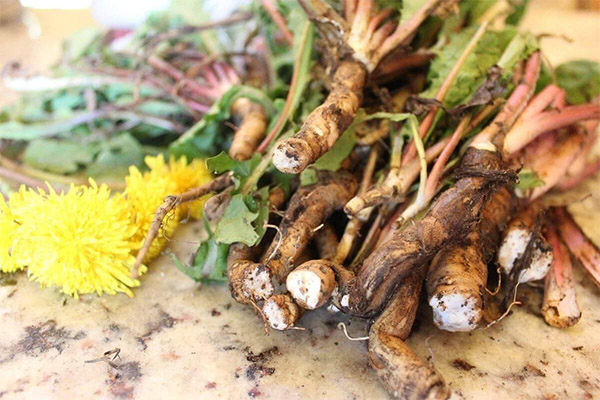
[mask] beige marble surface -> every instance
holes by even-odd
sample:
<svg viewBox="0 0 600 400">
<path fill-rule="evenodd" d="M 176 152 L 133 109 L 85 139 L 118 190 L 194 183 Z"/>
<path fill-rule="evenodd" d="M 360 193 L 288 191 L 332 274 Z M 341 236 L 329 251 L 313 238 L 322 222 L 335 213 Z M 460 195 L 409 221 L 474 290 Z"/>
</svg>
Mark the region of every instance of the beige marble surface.
<svg viewBox="0 0 600 400">
<path fill-rule="evenodd" d="M 143 399 L 166 398 L 233 399 L 255 398 L 266 399 L 387 399 L 367 361 L 364 342 L 349 342 L 335 326 L 342 318 L 323 312 L 313 312 L 301 320 L 304 331 L 272 332 L 266 337 L 261 323 L 251 311 L 233 302 L 224 286 L 199 286 L 181 274 L 163 257 L 154 263 L 133 300 L 123 295 L 103 297 L 87 296 L 79 300 L 64 297 L 52 289 L 42 291 L 23 274 L 17 274 L 14 281 L 0 287 L 0 399 L 127 398 Z M 420 355 L 434 363 L 453 389 L 455 398 L 476 399 L 579 399 L 600 398 L 600 291 L 578 270 L 578 295 L 583 314 L 581 322 L 571 329 L 559 330 L 548 327 L 540 317 L 541 292 L 537 289 L 525 288 L 519 297 L 526 303 L 498 325 L 471 333 L 446 333 L 433 328 L 429 307 L 421 307 L 417 324 L 409 342 Z M 568 47 L 555 38 L 545 42 L 546 51 L 553 63 L 576 57 L 600 58 L 600 14 L 582 14 L 551 9 L 538 0 L 524 22 L 536 32 L 566 33 L 576 41 Z M 600 181 L 598 177 L 570 196 L 576 216 L 596 242 L 600 244 Z M 180 230 L 170 247 L 184 258 L 193 250 L 197 226 L 189 225 Z M 116 348 L 120 348 L 120 357 L 111 362 L 89 362 Z M 352 320 L 348 330 L 352 336 L 364 336 L 364 322 Z"/>
</svg>

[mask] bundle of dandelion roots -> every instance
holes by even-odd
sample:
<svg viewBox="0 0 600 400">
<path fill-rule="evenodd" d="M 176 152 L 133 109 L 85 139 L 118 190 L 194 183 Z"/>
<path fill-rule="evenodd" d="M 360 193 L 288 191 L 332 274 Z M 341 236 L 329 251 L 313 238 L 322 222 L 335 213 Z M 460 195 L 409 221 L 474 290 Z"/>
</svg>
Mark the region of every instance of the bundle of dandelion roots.
<svg viewBox="0 0 600 400">
<path fill-rule="evenodd" d="M 204 168 L 204 163 L 150 159 L 148 173 L 131 170 L 124 193 L 110 196 L 105 186 L 73 187 L 66 193 L 21 190 L 2 205 L 1 225 L 15 234 L 2 242 L 3 270 L 27 267 L 30 276 L 46 285 L 58 285 L 67 293 L 130 291 L 148 262 L 158 253 L 179 219 L 196 215 L 205 195 L 214 194 L 203 206 L 207 226 L 216 227 L 202 249 L 214 249 L 215 266 L 225 264 L 231 297 L 255 312 L 273 330 L 301 328 L 303 315 L 320 308 L 369 320 L 367 358 L 391 396 L 401 399 L 447 399 L 451 391 L 435 367 L 418 357 L 405 342 L 411 332 L 423 290 L 426 294 L 436 327 L 449 331 L 471 331 L 502 322 L 516 303 L 519 286 L 544 280 L 544 297 L 541 312 L 549 326 L 572 327 L 581 318 L 571 260 L 576 258 L 594 281 L 600 284 L 600 251 L 584 234 L 565 208 L 547 201 L 553 193 L 571 189 L 600 169 L 600 162 L 590 159 L 600 117 L 600 75 L 597 64 L 582 62 L 556 69 L 555 80 L 547 74 L 537 37 L 512 26 L 523 12 L 512 2 L 461 2 L 454 0 L 428 0 L 411 10 L 381 8 L 372 0 L 345 0 L 338 9 L 323 0 L 298 0 L 308 19 L 293 35 L 285 27 L 285 18 L 271 1 L 262 1 L 287 43 L 294 42 L 295 61 L 288 94 L 279 112 L 269 116 L 252 101 L 240 100 L 230 111 L 245 115 L 228 151 L 206 161 L 214 176 L 187 172 Z M 179 268 L 200 281 L 208 258 L 199 261 L 197 265 Z M 99 274 L 87 267 L 86 253 L 107 259 L 93 262 L 110 269 Z M 314 82 L 329 90 L 321 105 L 315 107 L 314 97 Z M 25 216 L 33 214 L 49 223 L 35 233 Z M 75 224 L 90 236 L 69 237 L 66 225 Z M 60 267 L 64 261 L 81 265 L 77 272 Z M 153 67 L 172 72 L 168 66 L 153 58 Z M 103 215 L 102 220 L 81 218 L 88 213 Z"/>
<path fill-rule="evenodd" d="M 565 208 L 547 206 L 547 193 L 571 188 L 598 170 L 597 162 L 588 162 L 600 114 L 597 92 L 583 101 L 571 101 L 568 90 L 553 83 L 541 83 L 542 56 L 536 41 L 526 34 L 513 35 L 468 90 L 470 94 L 456 100 L 469 68 L 481 61 L 478 55 L 497 32 L 488 27 L 506 16 L 505 11 L 489 10 L 472 29 L 460 32 L 464 37 L 461 47 L 441 51 L 431 68 L 441 74 L 430 82 L 429 98 L 408 95 L 418 90 L 402 79 L 377 99 L 369 98 L 371 113 L 366 118 L 358 112 L 367 100 L 370 79 L 386 80 L 376 72 L 392 49 L 406 48 L 425 19 L 452 14 L 458 6 L 456 1 L 429 0 L 401 24 L 388 19 L 394 10 L 378 10 L 372 0 L 345 0 L 343 17 L 324 0 L 304 0 L 299 2 L 315 25 L 334 61 L 331 71 L 328 97 L 304 119 L 292 136 L 278 140 L 263 157 L 282 173 L 295 174 L 289 182 L 289 195 L 275 184 L 269 188 L 270 215 L 262 228 L 273 228 L 256 243 L 233 242 L 229 247 L 227 274 L 232 298 L 256 311 L 267 326 L 278 331 L 300 327 L 303 315 L 321 307 L 371 321 L 367 337 L 370 363 L 392 397 L 404 399 L 446 399 L 451 392 L 437 369 L 417 356 L 405 343 L 414 322 L 422 289 L 426 291 L 436 327 L 449 331 L 470 331 L 499 323 L 515 304 L 519 285 L 544 280 L 543 316 L 550 326 L 568 327 L 577 323 L 581 315 L 576 297 L 570 253 L 600 283 L 600 252 L 584 235 Z M 240 189 L 233 185 L 238 173 L 235 168 L 219 177 L 224 187 L 215 198 L 212 218 L 218 221 L 229 208 L 224 207 Z M 356 138 L 352 149 L 336 168 L 319 168 L 321 157 L 330 156 L 348 129 Z"/>
</svg>

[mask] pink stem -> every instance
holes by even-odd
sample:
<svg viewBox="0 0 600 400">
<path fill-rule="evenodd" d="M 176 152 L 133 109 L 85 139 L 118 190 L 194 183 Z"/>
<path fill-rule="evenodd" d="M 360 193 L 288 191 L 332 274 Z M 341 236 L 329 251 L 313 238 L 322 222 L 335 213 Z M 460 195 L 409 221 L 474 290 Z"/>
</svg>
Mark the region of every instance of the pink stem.
<svg viewBox="0 0 600 400">
<path fill-rule="evenodd" d="M 272 0 L 261 0 L 262 5 L 269 14 L 275 23 L 282 35 L 284 39 L 289 46 L 293 45 L 293 35 L 291 31 L 287 28 L 287 23 L 281 14 L 280 14 Z"/>
<path fill-rule="evenodd" d="M 208 67 L 204 68 L 203 74 L 204 78 L 209 85 L 213 87 L 218 87 L 219 85 L 219 80 L 215 74 L 215 73 L 211 68 L 207 66 Z"/>
<path fill-rule="evenodd" d="M 151 55 L 147 59 L 147 63 L 154 68 L 164 73 L 174 80 L 176 81 L 181 80 L 184 76 L 183 72 L 179 70 L 166 61 L 156 56 Z"/>
<path fill-rule="evenodd" d="M 538 198 L 556 185 L 566 174 L 569 167 L 579 154 L 581 150 L 585 137 L 580 131 L 573 131 L 566 139 L 560 140 L 548 151 L 537 155 L 531 162 L 531 167 L 538 175 L 543 182 L 542 186 L 533 189 L 529 198 L 532 201 Z"/>
<path fill-rule="evenodd" d="M 594 147 L 596 140 L 597 142 L 598 136 L 596 133 L 597 128 L 600 121 L 596 120 L 590 120 L 592 121 L 587 121 L 583 124 L 587 132 L 587 139 L 583 149 L 580 156 L 575 160 L 569 169 L 568 174 L 574 176 L 580 175 L 584 169 L 586 165 L 589 155 Z"/>
<path fill-rule="evenodd" d="M 600 252 L 596 246 L 588 239 L 576 224 L 572 218 L 564 208 L 553 208 L 552 216 L 554 220 L 559 226 L 560 235 L 567 245 L 569 249 L 591 276 L 596 284 L 600 287 Z"/>
<path fill-rule="evenodd" d="M 583 168 L 577 175 L 571 176 L 567 176 L 556 185 L 556 188 L 565 191 L 572 189 L 588 178 L 594 176 L 600 169 L 600 159 L 585 164 Z"/>
<path fill-rule="evenodd" d="M 507 133 L 504 144 L 504 150 L 510 154 L 517 152 L 541 134 L 545 132 L 566 127 L 576 122 L 594 119 L 600 119 L 600 104 L 583 104 L 585 105 L 569 106 L 561 110 L 552 110 L 543 112 L 536 115 L 520 121 Z"/>
<path fill-rule="evenodd" d="M 536 51 L 529 59 L 525 68 L 525 73 L 521 82 L 515 89 L 504 105 L 501 111 L 489 125 L 473 139 L 471 146 L 478 146 L 488 142 L 493 142 L 497 137 L 502 138 L 503 132 L 510 128 L 523 110 L 534 92 L 536 83 L 540 69 L 541 63 L 540 53 Z"/>
<path fill-rule="evenodd" d="M 567 249 L 559 237 L 555 229 L 552 225 L 548 224 L 545 230 L 545 236 L 548 242 L 552 246 L 553 252 L 553 261 L 551 267 L 553 271 L 548 273 L 554 273 L 557 285 L 562 287 L 565 278 L 572 275 L 572 264 Z"/>
<path fill-rule="evenodd" d="M 561 92 L 564 93 L 562 89 L 557 86 L 550 84 L 543 89 L 539 94 L 535 96 L 523 111 L 520 117 L 522 119 L 530 117 L 540 113 L 546 109 L 557 97 Z"/>
<path fill-rule="evenodd" d="M 353 25 L 352 29 L 358 32 L 365 32 L 368 26 L 368 24 L 371 18 L 371 14 L 373 6 L 373 0 L 358 0 L 358 4 L 355 17 L 352 25 Z"/>
<path fill-rule="evenodd" d="M 210 110 L 210 106 L 191 100 L 185 98 L 185 102 L 189 107 L 195 111 L 202 113 L 206 113 Z"/>
<path fill-rule="evenodd" d="M 428 177 L 426 185 L 425 194 L 427 199 L 431 199 L 436 191 L 445 167 L 451 155 L 460 141 L 468 126 L 471 118 L 469 117 L 464 117 L 459 124 L 452 135 L 450 140 L 436 161 Z"/>
<path fill-rule="evenodd" d="M 438 7 L 442 0 L 428 0 L 411 18 L 411 19 L 397 27 L 396 31 L 383 42 L 380 51 L 382 57 L 403 43 L 407 38 L 411 36 L 426 18 Z"/>
<path fill-rule="evenodd" d="M 356 11 L 357 5 L 357 0 L 345 0 L 345 5 L 344 9 L 345 13 L 345 18 L 347 22 L 351 24 L 353 22 Z"/>
<path fill-rule="evenodd" d="M 394 12 L 390 9 L 386 9 L 379 12 L 372 18 L 370 22 L 368 27 L 368 31 L 370 35 L 374 35 L 373 34 L 381 22 L 385 19 Z"/>
<path fill-rule="evenodd" d="M 374 48 L 380 47 L 383 42 L 389 35 L 392 31 L 393 32 L 395 28 L 396 30 L 397 24 L 396 20 L 387 22 L 374 32 L 370 40 L 371 46 Z"/>
</svg>

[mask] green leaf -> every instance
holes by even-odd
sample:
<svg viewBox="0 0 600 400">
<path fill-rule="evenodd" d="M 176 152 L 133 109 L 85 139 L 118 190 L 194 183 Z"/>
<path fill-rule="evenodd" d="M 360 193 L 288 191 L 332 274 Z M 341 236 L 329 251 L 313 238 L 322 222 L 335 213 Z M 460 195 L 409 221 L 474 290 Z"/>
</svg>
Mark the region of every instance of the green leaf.
<svg viewBox="0 0 600 400">
<path fill-rule="evenodd" d="M 586 60 L 576 60 L 559 65 L 555 71 L 557 85 L 562 88 L 567 92 L 567 99 L 570 104 L 580 104 L 589 102 L 595 97 L 600 94 L 600 66 L 597 62 Z"/>
<path fill-rule="evenodd" d="M 67 133 L 76 126 L 93 120 L 101 115 L 101 112 L 82 112 L 73 115 L 72 117 L 67 119 L 40 123 L 29 124 L 25 124 L 15 121 L 11 121 L 0 124 L 0 138 L 4 139 L 28 141 L 35 139 L 63 134 Z"/>
<path fill-rule="evenodd" d="M 488 69 L 499 61 L 509 43 L 517 33 L 514 27 L 507 27 L 500 31 L 486 31 L 465 61 L 447 93 L 443 103 L 446 108 L 452 108 L 468 100 L 485 79 Z M 427 90 L 419 96 L 427 98 L 434 98 L 446 78 L 456 63 L 462 52 L 475 33 L 477 27 L 471 26 L 450 37 L 450 42 L 439 51 L 437 58 L 433 60 L 427 77 L 429 85 Z"/>
<path fill-rule="evenodd" d="M 140 144 L 128 133 L 124 133 L 111 139 L 107 142 L 102 144 L 99 152 L 94 161 L 87 169 L 87 174 L 94 177 L 101 177 L 105 178 L 112 177 L 122 177 L 126 175 L 130 166 L 134 166 L 141 167 L 143 163 L 144 152 Z"/>
<path fill-rule="evenodd" d="M 300 182 L 301 186 L 306 186 L 311 185 L 317 182 L 318 180 L 316 171 L 311 166 L 303 171 L 302 171 L 300 175 Z"/>
<path fill-rule="evenodd" d="M 329 150 L 314 163 L 314 168 L 321 170 L 337 171 L 340 167 L 342 162 L 350 155 L 356 143 L 355 124 L 352 124 L 340 137 Z"/>
<path fill-rule="evenodd" d="M 137 106 L 136 110 L 145 114 L 161 117 L 167 117 L 179 114 L 188 113 L 180 104 L 165 101 L 153 100 L 149 100 L 144 102 L 143 102 Z"/>
<path fill-rule="evenodd" d="M 256 193 L 258 197 L 252 196 L 247 196 L 245 201 L 249 204 L 249 208 L 253 211 L 258 213 L 257 217 L 253 224 L 258 237 L 255 244 L 258 244 L 264 235 L 266 231 L 266 224 L 268 223 L 269 213 L 269 203 L 268 199 L 269 193 L 269 187 L 265 186 L 257 191 Z"/>
<path fill-rule="evenodd" d="M 247 205 L 242 194 L 239 193 L 233 196 L 224 214 L 218 223 L 215 232 L 215 239 L 217 243 L 222 243 L 231 244 L 236 242 L 240 242 L 250 246 L 255 245 L 260 237 L 255 230 L 253 223 L 259 216 L 259 212 L 251 212 Z"/>
<path fill-rule="evenodd" d="M 539 177 L 535 171 L 527 169 L 522 169 L 518 175 L 518 180 L 515 187 L 524 191 L 538 187 L 543 186 L 544 183 Z"/>
<path fill-rule="evenodd" d="M 182 272 L 195 281 L 207 283 L 216 282 L 218 283 L 227 281 L 227 257 L 229 249 L 229 244 L 217 244 L 212 235 L 206 240 L 201 243 L 188 266 L 184 265 L 172 252 L 167 253 L 176 267 Z"/>
<path fill-rule="evenodd" d="M 523 17 L 525 13 L 530 0 L 518 0 L 512 2 L 513 10 L 511 14 L 506 17 L 505 23 L 512 25 L 516 25 L 520 22 Z"/>
<path fill-rule="evenodd" d="M 261 155 L 254 153 L 251 159 L 243 161 L 237 161 L 233 159 L 225 152 L 221 152 L 221 153 L 206 160 L 207 167 L 212 173 L 219 174 L 228 171 L 233 171 L 237 175 L 244 177 L 248 177 L 261 160 Z"/>
<path fill-rule="evenodd" d="M 94 145 L 84 145 L 69 141 L 61 141 L 49 139 L 39 139 L 30 142 L 24 154 L 24 161 L 27 165 L 47 171 L 60 174 L 67 174 L 76 172 L 82 166 L 87 165 L 93 161 L 94 157 L 98 150 L 98 146 Z"/>
</svg>

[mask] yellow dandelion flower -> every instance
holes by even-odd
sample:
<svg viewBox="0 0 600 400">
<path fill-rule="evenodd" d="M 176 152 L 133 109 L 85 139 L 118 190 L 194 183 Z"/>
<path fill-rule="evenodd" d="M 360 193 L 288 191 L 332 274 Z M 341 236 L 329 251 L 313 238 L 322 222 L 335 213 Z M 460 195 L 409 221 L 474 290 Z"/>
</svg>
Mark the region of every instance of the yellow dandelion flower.
<svg viewBox="0 0 600 400">
<path fill-rule="evenodd" d="M 207 168 L 204 160 L 194 159 L 189 164 L 185 156 L 176 159 L 171 157 L 168 164 L 166 163 L 163 154 L 154 157 L 148 155 L 145 159 L 145 163 L 150 169 L 150 174 L 157 174 L 168 177 L 175 185 L 175 193 L 182 193 L 192 188 L 204 185 L 214 178 Z M 211 196 L 207 195 L 195 201 L 180 205 L 182 218 L 189 217 L 196 219 L 201 219 L 205 201 Z"/>
<path fill-rule="evenodd" d="M 13 256 L 17 262 L 28 267 L 28 274 L 31 280 L 40 282 L 42 286 L 58 286 L 65 293 L 76 297 L 80 294 L 91 293 L 101 293 L 115 294 L 122 291 L 132 297 L 131 287 L 139 286 L 139 281 L 130 278 L 130 268 L 135 260 L 132 252 L 140 246 L 131 239 L 137 230 L 130 223 L 127 203 L 122 195 L 111 196 L 110 190 L 104 185 L 98 187 L 94 181 L 90 179 L 90 186 L 71 186 L 68 192 L 56 193 L 50 186 L 48 192 L 22 191 L 15 199 L 15 210 L 19 216 L 20 230 L 13 243 Z M 31 207 L 29 201 L 34 203 L 35 213 Z M 12 211 L 12 198 L 9 204 Z M 19 212 L 26 208 L 28 212 Z"/>
<path fill-rule="evenodd" d="M 126 184 L 125 195 L 131 211 L 131 222 L 132 226 L 136 227 L 136 232 L 132 239 L 140 245 L 142 244 L 149 230 L 157 208 L 162 204 L 164 198 L 168 195 L 175 193 L 175 184 L 166 176 L 162 176 L 156 173 L 147 173 L 143 174 L 135 167 L 130 167 L 129 174 L 126 178 Z M 144 261 L 146 264 L 158 256 L 172 236 L 178 224 L 181 215 L 178 209 L 166 216 L 158 236 L 152 243 Z"/>
<path fill-rule="evenodd" d="M 23 268 L 23 266 L 16 263 L 14 258 L 12 255 L 12 248 L 15 232 L 19 225 L 16 222 L 14 217 L 10 212 L 7 204 L 3 196 L 0 194 L 0 271 L 7 273 L 16 271 Z"/>
</svg>

